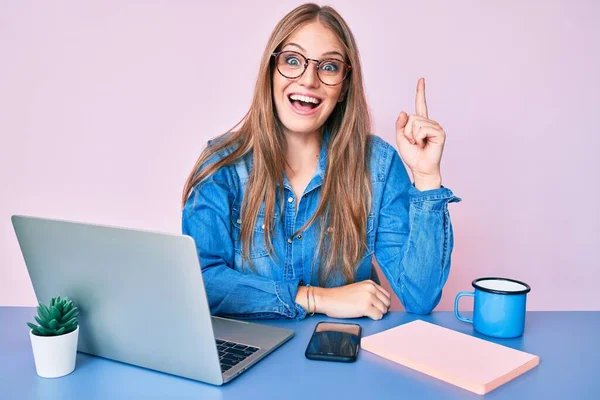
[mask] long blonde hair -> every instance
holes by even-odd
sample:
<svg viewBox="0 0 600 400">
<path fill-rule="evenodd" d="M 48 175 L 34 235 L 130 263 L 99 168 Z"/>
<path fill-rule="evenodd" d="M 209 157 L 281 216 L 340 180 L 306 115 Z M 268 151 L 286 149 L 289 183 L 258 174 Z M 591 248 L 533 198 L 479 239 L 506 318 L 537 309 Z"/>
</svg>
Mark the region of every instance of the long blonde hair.
<svg viewBox="0 0 600 400">
<path fill-rule="evenodd" d="M 187 180 L 183 191 L 182 202 L 183 208 L 194 187 L 222 167 L 230 164 L 252 151 L 253 163 L 242 204 L 241 242 L 244 258 L 248 260 L 254 234 L 254 226 L 263 202 L 265 219 L 264 240 L 270 254 L 274 254 L 271 237 L 273 226 L 277 184 L 280 190 L 280 198 L 283 202 L 283 178 L 286 162 L 284 155 L 286 144 L 282 124 L 276 115 L 272 94 L 272 81 L 274 70 L 272 55 L 296 29 L 308 23 L 317 21 L 330 29 L 336 35 L 343 47 L 352 70 L 345 82 L 348 86 L 344 100 L 338 103 L 325 124 L 330 131 L 326 171 L 320 200 L 315 213 L 309 221 L 295 233 L 302 231 L 319 218 L 320 233 L 319 240 L 319 280 L 324 286 L 333 273 L 343 273 L 347 284 L 354 281 L 354 274 L 366 248 L 366 226 L 371 204 L 371 184 L 368 166 L 371 120 L 363 87 L 362 73 L 357 46 L 353 35 L 343 18 L 331 7 L 309 3 L 300 6 L 288 13 L 275 27 L 264 51 L 250 109 L 240 122 L 231 129 L 217 137 L 214 145 L 204 149 Z M 201 165 L 217 152 L 231 146 L 232 153 L 200 170 Z M 241 124 L 239 131 L 233 129 Z"/>
</svg>

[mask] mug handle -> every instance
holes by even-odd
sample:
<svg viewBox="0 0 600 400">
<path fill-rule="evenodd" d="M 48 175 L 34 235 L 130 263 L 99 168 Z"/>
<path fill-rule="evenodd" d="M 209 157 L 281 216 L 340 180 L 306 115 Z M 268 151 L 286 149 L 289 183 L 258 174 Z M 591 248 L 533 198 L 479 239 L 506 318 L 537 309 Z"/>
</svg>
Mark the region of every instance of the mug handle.
<svg viewBox="0 0 600 400">
<path fill-rule="evenodd" d="M 455 300 L 454 309 L 454 313 L 457 319 L 464 322 L 473 323 L 473 320 L 469 318 L 460 316 L 458 309 L 459 299 L 464 296 L 474 297 L 474 292 L 459 292 L 456 297 Z"/>
</svg>

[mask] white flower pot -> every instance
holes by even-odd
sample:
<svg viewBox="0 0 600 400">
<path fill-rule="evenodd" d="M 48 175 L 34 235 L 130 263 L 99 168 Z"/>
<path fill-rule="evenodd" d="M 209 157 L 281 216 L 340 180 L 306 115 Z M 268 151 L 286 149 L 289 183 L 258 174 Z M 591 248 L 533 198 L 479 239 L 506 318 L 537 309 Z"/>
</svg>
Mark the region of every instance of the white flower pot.
<svg viewBox="0 0 600 400">
<path fill-rule="evenodd" d="M 79 325 L 75 331 L 63 335 L 46 337 L 34 335 L 30 329 L 30 336 L 37 374 L 41 377 L 46 378 L 55 378 L 67 375 L 71 373 L 75 368 L 79 329 Z"/>
</svg>

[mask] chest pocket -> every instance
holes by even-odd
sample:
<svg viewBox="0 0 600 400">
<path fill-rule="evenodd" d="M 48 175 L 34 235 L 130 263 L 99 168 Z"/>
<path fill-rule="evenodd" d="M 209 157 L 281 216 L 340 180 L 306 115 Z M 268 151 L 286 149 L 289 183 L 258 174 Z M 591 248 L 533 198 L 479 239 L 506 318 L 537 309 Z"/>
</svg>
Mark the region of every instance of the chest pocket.
<svg viewBox="0 0 600 400">
<path fill-rule="evenodd" d="M 257 258 L 268 256 L 267 247 L 264 240 L 265 222 L 264 212 L 260 211 L 254 226 L 254 242 L 250 249 L 250 258 L 254 259 Z M 237 255 L 242 255 L 241 228 L 242 221 L 241 213 L 239 208 L 233 207 L 231 216 L 232 218 L 232 238 L 234 246 L 234 249 Z M 276 213 L 273 218 L 272 227 L 276 223 L 277 219 Z M 274 238 L 274 233 L 272 233 L 272 241 Z"/>
</svg>

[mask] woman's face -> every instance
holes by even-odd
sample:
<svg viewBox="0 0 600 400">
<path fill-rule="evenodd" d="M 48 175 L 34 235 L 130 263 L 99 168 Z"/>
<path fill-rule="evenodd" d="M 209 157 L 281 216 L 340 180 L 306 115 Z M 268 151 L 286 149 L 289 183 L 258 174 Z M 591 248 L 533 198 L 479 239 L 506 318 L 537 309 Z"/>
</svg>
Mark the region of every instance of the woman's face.
<svg viewBox="0 0 600 400">
<path fill-rule="evenodd" d="M 343 100 L 342 92 L 347 80 L 335 86 L 329 86 L 320 81 L 317 72 L 316 62 L 309 61 L 307 68 L 299 78 L 291 79 L 282 76 L 275 67 L 273 73 L 273 97 L 277 113 L 287 133 L 312 133 L 321 128 L 339 101 Z M 313 22 L 298 28 L 284 43 L 279 51 L 294 51 L 301 54 L 307 58 L 320 60 L 329 59 L 345 60 L 343 47 L 335 35 L 327 28 L 317 22 Z M 292 65 L 299 65 L 303 63 L 302 59 L 291 57 L 287 62 Z M 300 99 L 293 95 L 308 96 Z M 316 98 L 317 106 L 313 104 Z"/>
</svg>

